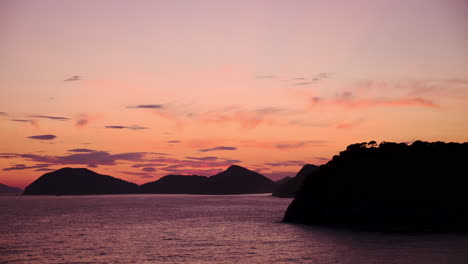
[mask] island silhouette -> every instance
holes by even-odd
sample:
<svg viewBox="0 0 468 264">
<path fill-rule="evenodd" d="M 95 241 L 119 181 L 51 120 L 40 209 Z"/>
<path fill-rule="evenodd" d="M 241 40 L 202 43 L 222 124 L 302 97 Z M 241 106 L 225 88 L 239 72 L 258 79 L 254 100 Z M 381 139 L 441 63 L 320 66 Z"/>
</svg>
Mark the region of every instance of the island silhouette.
<svg viewBox="0 0 468 264">
<path fill-rule="evenodd" d="M 104 194 L 128 194 L 137 192 L 138 185 L 136 184 L 119 179 L 106 175 L 102 175 L 85 168 L 63 168 L 52 172 L 46 173 L 25 188 L 23 195 L 81 195 Z"/>
<path fill-rule="evenodd" d="M 273 192 L 277 185 L 274 181 L 258 173 L 236 165 L 232 165 L 224 171 L 210 177 L 193 175 L 189 176 L 185 175 L 168 175 L 156 181 L 147 183 L 140 186 L 133 183 L 129 182 L 106 175 L 102 175 L 85 168 L 64 168 L 44 174 L 24 189 L 24 195 L 77 195 L 100 194 L 129 194 L 142 193 L 165 194 L 242 194 L 269 193 Z"/>
<path fill-rule="evenodd" d="M 3 193 L 15 193 L 19 194 L 23 192 L 23 190 L 19 188 L 10 186 L 0 183 L 0 194 Z"/>
<path fill-rule="evenodd" d="M 276 182 L 279 184 L 275 190 L 272 194 L 274 196 L 282 198 L 294 198 L 297 191 L 298 191 L 302 184 L 306 176 L 315 171 L 319 168 L 318 166 L 310 164 L 305 164 L 297 174 L 295 177 L 287 179 L 286 178 L 282 180 Z"/>
<path fill-rule="evenodd" d="M 453 143 L 416 141 L 409 145 L 404 143 L 384 142 L 378 144 L 374 141 L 349 145 L 345 150 L 317 170 L 306 176 L 302 186 L 285 213 L 283 221 L 306 224 L 351 226 L 355 227 L 444 230 L 451 229 L 468 229 L 468 176 L 466 166 L 468 154 L 468 143 Z"/>
</svg>

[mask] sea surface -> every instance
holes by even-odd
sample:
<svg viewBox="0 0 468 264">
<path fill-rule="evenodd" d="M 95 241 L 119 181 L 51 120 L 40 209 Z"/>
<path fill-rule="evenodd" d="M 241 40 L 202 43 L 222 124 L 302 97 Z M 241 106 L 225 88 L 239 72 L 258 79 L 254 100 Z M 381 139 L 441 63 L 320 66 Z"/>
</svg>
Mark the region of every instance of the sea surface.
<svg viewBox="0 0 468 264">
<path fill-rule="evenodd" d="M 0 196 L 0 263 L 68 263 L 241 263 L 317 263 L 321 264 L 336 263 L 378 264 L 396 263 L 401 264 L 468 263 L 468 234 L 425 234 L 419 233 L 407 234 L 370 232 L 342 229 L 286 224 L 280 222 L 284 212 L 291 200 L 272 197 L 268 195 L 242 195 L 220 196 L 185 195 L 98 195 L 92 196 Z"/>
</svg>

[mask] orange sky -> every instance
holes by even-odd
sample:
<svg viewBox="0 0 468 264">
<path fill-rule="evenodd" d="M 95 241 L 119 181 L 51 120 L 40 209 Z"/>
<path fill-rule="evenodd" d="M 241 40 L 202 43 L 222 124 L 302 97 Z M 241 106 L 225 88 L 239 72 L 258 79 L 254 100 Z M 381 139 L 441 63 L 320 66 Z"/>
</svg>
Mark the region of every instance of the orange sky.
<svg viewBox="0 0 468 264">
<path fill-rule="evenodd" d="M 294 174 L 306 163 L 322 164 L 350 144 L 369 140 L 408 142 L 416 140 L 468 142 L 468 36 L 465 31 L 468 20 L 468 3 L 463 0 L 420 0 L 398 1 L 385 0 L 331 1 L 219 1 L 211 0 L 189 1 L 7 1 L 0 2 L 0 88 L 0 182 L 23 188 L 45 172 L 65 167 L 87 167 L 99 173 L 110 175 L 141 184 L 171 173 L 212 175 L 232 164 L 241 165 L 275 179 Z"/>
</svg>

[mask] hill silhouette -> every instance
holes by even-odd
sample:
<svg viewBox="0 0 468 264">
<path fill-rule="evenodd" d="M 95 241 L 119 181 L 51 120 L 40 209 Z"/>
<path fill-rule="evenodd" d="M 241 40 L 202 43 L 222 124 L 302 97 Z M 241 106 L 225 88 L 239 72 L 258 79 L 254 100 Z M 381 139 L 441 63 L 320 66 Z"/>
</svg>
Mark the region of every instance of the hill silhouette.
<svg viewBox="0 0 468 264">
<path fill-rule="evenodd" d="M 274 192 L 271 194 L 274 196 L 284 198 L 294 198 L 296 193 L 302 184 L 306 176 L 311 173 L 317 170 L 318 170 L 319 167 L 315 165 L 309 164 L 305 164 L 301 169 L 294 178 L 292 178 L 288 181 L 282 183 L 282 184 L 278 185 Z"/>
<path fill-rule="evenodd" d="M 194 175 L 190 176 L 182 175 L 168 175 L 163 177 L 156 181 L 147 183 L 139 186 L 138 191 L 140 193 L 148 193 L 171 194 L 191 194 L 200 193 L 205 185 L 208 178 L 204 176 L 198 176 Z"/>
<path fill-rule="evenodd" d="M 417 141 L 409 145 L 402 143 L 384 142 L 377 146 L 376 142 L 372 141 L 368 143 L 360 143 L 351 145 L 314 173 L 308 175 L 297 195 L 286 211 L 283 221 L 311 224 L 326 224 L 386 228 L 428 229 L 432 230 L 467 229 L 468 225 L 468 176 L 466 166 L 466 159 L 468 151 L 468 143 L 452 143 L 436 142 L 432 143 Z"/>
<path fill-rule="evenodd" d="M 279 184 L 279 185 L 284 183 L 287 182 L 293 178 L 294 177 L 287 176 L 283 178 L 274 182 L 277 184 Z"/>
<path fill-rule="evenodd" d="M 261 193 L 268 193 L 273 191 L 276 185 L 273 181 L 262 175 L 237 165 L 233 165 L 224 171 L 211 177 L 198 176 L 194 175 L 190 176 L 180 175 L 168 175 L 156 181 L 141 185 L 138 190 L 139 193 L 180 194 L 238 194 Z"/>
<path fill-rule="evenodd" d="M 220 173 L 210 177 L 191 175 L 193 176 L 177 175 L 168 175 L 156 181 L 147 183 L 140 186 L 126 181 L 109 176 L 99 174 L 87 169 L 81 168 L 63 168 L 43 175 L 26 187 L 23 194 L 28 195 L 74 195 L 97 194 L 119 194 L 142 193 L 169 194 L 238 194 L 261 193 L 271 193 L 276 186 L 276 183 L 264 176 L 239 166 L 233 165 L 226 170 Z"/>
<path fill-rule="evenodd" d="M 261 193 L 272 193 L 276 186 L 276 183 L 270 179 L 258 173 L 236 165 L 232 165 L 226 170 L 213 176 L 209 177 L 203 189 L 200 193 L 203 194 L 238 194 Z"/>
<path fill-rule="evenodd" d="M 23 191 L 22 189 L 15 187 L 10 186 L 3 184 L 0 183 L 0 193 L 22 193 Z"/>
<path fill-rule="evenodd" d="M 44 174 L 24 189 L 24 195 L 74 195 L 97 194 L 123 194 L 136 193 L 138 185 L 126 181 L 109 176 L 99 174 L 84 168 L 63 168 L 52 172 Z"/>
</svg>

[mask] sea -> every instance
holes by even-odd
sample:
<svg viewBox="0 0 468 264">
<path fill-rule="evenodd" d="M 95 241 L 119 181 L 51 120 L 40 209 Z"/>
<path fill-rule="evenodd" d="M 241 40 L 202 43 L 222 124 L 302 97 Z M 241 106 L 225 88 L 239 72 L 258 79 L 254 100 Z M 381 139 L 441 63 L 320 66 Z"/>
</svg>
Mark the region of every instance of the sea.
<svg viewBox="0 0 468 264">
<path fill-rule="evenodd" d="M 401 264 L 468 263 L 468 235 L 452 233 L 387 233 L 339 228 L 310 226 L 281 223 L 282 216 L 292 199 L 277 198 L 266 194 L 254 195 L 111 195 L 75 196 L 0 196 L 0 263 L 14 263 L 29 264 L 54 263 L 58 264 L 111 263 L 237 263 L 261 264 L 270 263 L 309 263 L 328 264 L 334 263 L 379 264 L 396 263 Z"/>
</svg>

